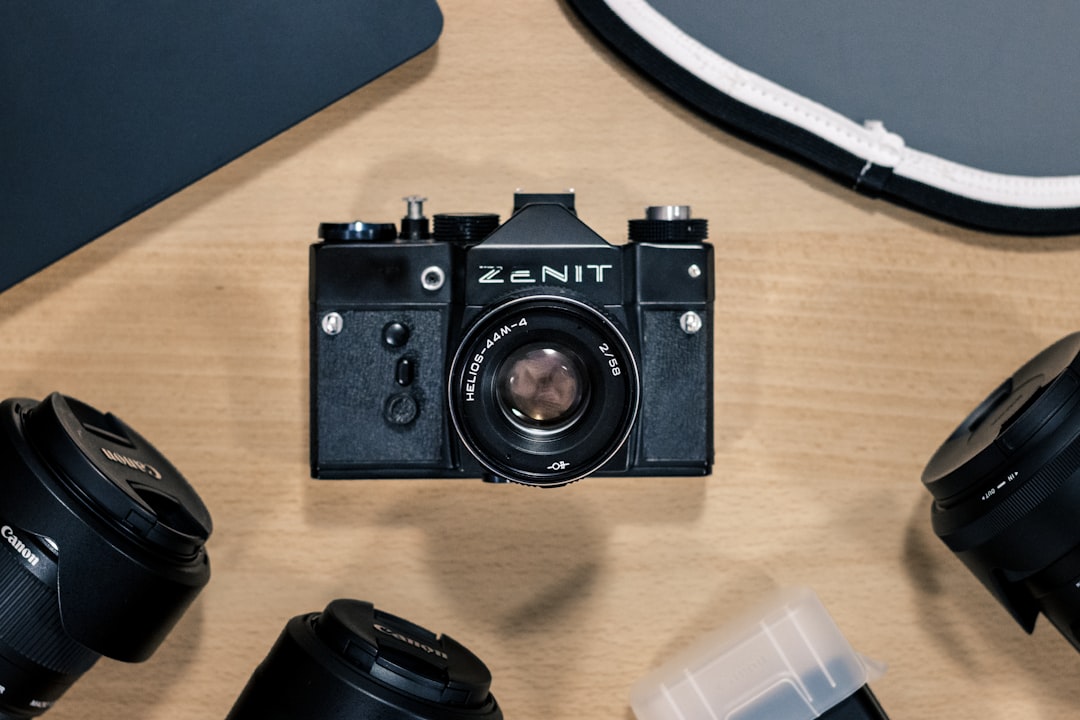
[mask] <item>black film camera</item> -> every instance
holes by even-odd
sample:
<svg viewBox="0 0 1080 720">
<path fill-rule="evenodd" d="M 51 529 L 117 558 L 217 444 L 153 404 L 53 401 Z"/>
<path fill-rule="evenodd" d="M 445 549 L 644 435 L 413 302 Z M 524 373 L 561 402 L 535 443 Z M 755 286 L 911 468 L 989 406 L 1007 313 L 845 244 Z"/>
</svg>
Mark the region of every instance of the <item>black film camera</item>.
<svg viewBox="0 0 1080 720">
<path fill-rule="evenodd" d="M 954 552 L 1024 629 L 1031 632 L 1040 613 L 1044 614 L 1075 648 L 1080 651 L 1080 332 L 1061 339 L 1026 363 L 977 406 L 936 452 L 924 470 L 922 480 L 932 494 L 931 519 L 936 534 Z"/>
<path fill-rule="evenodd" d="M 610 245 L 576 217 L 573 194 L 516 194 L 513 216 L 502 225 L 495 214 L 437 214 L 431 234 L 419 198 L 407 198 L 408 212 L 399 229 L 392 223 L 323 224 L 310 256 L 311 440 L 313 478 L 473 477 L 543 486 L 559 486 L 589 475 L 705 475 L 712 463 L 712 353 L 713 256 L 705 220 L 692 218 L 686 206 L 650 207 L 644 219 L 630 221 L 628 245 Z"/>
</svg>

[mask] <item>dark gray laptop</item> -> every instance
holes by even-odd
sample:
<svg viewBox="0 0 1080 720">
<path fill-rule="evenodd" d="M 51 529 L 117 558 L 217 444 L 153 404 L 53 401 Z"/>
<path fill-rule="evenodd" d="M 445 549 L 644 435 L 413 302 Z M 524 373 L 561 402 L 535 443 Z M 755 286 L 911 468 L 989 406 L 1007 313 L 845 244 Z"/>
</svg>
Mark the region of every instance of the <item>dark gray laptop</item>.
<svg viewBox="0 0 1080 720">
<path fill-rule="evenodd" d="M 434 44 L 441 31 L 443 18 L 435 0 L 191 0 L 158 2 L 39 0 L 0 3 L 0 292 Z"/>
</svg>

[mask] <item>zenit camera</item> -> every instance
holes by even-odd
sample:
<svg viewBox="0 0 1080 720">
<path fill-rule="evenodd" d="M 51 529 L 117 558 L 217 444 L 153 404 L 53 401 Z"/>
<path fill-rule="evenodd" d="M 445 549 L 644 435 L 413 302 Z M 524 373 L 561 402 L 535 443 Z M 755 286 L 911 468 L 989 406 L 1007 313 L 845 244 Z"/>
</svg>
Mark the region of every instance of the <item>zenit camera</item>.
<svg viewBox="0 0 1080 720">
<path fill-rule="evenodd" d="M 705 219 L 691 218 L 688 206 L 650 206 L 643 218 L 629 221 L 629 243 L 611 245 L 577 218 L 573 194 L 529 194 L 515 193 L 513 215 L 503 224 L 491 213 L 435 214 L 432 228 L 417 197 L 406 198 L 407 212 L 401 223 L 324 223 L 310 252 L 311 466 L 315 478 L 473 477 L 557 487 L 589 475 L 708 475 L 712 460 L 712 354 L 713 257 Z"/>
</svg>

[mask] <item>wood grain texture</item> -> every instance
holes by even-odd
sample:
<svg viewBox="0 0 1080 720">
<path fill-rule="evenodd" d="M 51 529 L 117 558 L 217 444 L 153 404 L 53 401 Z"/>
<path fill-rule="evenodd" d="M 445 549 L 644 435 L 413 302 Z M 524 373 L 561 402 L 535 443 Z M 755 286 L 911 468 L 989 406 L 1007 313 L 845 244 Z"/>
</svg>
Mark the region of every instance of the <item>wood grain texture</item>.
<svg viewBox="0 0 1080 720">
<path fill-rule="evenodd" d="M 1011 238 L 973 233 L 864 197 L 715 129 L 667 98 L 611 56 L 564 6 L 549 0 L 444 0 L 445 32 L 436 47 L 0 296 L 3 395 L 39 398 L 56 389 L 117 413 L 155 443 L 194 483 L 213 513 L 212 582 L 157 654 L 142 666 L 103 660 L 47 715 L 52 719 L 222 719 L 288 618 L 340 597 L 359 597 L 464 642 L 488 663 L 507 719 L 530 720 L 564 717 L 629 720 L 629 686 L 672 653 L 779 584 L 813 586 L 856 649 L 891 666 L 872 686 L 891 717 L 1001 720 L 1074 718 L 1080 703 L 1080 657 L 1043 620 L 1028 638 L 931 533 L 920 472 L 933 450 L 983 395 L 1042 346 L 1080 327 L 1076 306 L 1080 240 Z M 551 492 L 462 481 L 315 482 L 308 478 L 307 251 L 320 221 L 399 218 L 403 194 L 425 193 L 430 211 L 489 210 L 507 214 L 516 187 L 542 191 L 576 188 L 580 217 L 604 237 L 622 241 L 626 222 L 650 204 L 685 203 L 710 220 L 716 251 L 715 472 L 710 478 L 596 479 Z"/>
</svg>

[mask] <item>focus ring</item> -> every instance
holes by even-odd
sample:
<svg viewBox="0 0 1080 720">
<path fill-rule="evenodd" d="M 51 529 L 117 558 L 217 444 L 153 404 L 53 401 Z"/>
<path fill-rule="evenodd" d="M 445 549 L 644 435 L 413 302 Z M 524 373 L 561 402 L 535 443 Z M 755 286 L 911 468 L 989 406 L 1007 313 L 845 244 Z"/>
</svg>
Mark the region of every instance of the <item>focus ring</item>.
<svg viewBox="0 0 1080 720">
<path fill-rule="evenodd" d="M 25 658 L 54 672 L 65 675 L 82 674 L 92 666 L 99 655 L 71 639 L 62 627 L 56 594 L 48 589 L 36 578 L 21 566 L 19 561 L 9 552 L 0 550 L 0 637 L 12 649 Z"/>
<path fill-rule="evenodd" d="M 1011 495 L 1003 500 L 1000 505 L 978 519 L 943 536 L 942 540 L 955 552 L 969 550 L 988 541 L 1042 504 L 1080 470 L 1080 436 L 1078 436 Z"/>
</svg>

